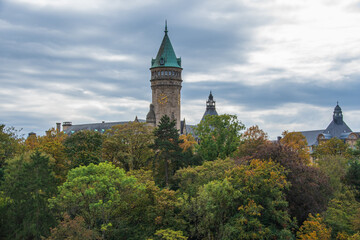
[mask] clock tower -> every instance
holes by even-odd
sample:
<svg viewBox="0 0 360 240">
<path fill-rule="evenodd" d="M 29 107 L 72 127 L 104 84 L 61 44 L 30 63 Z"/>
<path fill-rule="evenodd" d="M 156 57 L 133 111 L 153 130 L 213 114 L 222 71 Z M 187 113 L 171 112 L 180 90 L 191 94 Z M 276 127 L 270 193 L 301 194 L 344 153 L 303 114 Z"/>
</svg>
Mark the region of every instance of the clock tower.
<svg viewBox="0 0 360 240">
<path fill-rule="evenodd" d="M 177 129 L 180 130 L 180 123 L 181 89 L 182 80 L 181 75 L 182 70 L 181 65 L 181 58 L 177 58 L 169 38 L 167 28 L 167 24 L 165 24 L 165 34 L 158 52 L 156 58 L 152 59 L 150 68 L 151 74 L 152 103 L 150 106 L 150 110 L 146 118 L 146 122 L 155 126 L 157 126 L 162 116 L 167 115 L 171 120 L 175 120 Z"/>
</svg>

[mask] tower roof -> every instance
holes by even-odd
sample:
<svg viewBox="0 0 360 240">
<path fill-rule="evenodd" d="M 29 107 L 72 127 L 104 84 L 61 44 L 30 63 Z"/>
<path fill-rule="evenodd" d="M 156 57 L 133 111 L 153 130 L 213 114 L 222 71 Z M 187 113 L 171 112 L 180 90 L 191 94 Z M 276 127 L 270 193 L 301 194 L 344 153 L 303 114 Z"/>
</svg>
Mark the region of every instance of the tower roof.
<svg viewBox="0 0 360 240">
<path fill-rule="evenodd" d="M 206 115 L 218 115 L 218 114 L 216 110 L 215 103 L 216 103 L 213 98 L 213 96 L 211 90 L 208 98 L 208 99 L 206 103 L 206 110 L 202 118 L 202 120 L 204 119 Z"/>
<path fill-rule="evenodd" d="M 333 120 L 324 131 L 323 133 L 325 134 L 329 134 L 332 136 L 330 137 L 335 137 L 340 138 L 341 134 L 347 133 L 351 133 L 352 131 L 343 120 L 343 118 L 342 111 L 340 107 L 337 102 L 336 108 L 335 106 L 333 114 Z"/>
<path fill-rule="evenodd" d="M 167 22 L 165 25 L 165 34 L 158 52 L 156 58 L 152 59 L 151 68 L 160 67 L 174 67 L 181 68 L 181 58 L 177 58 L 169 38 L 168 33 L 167 26 Z"/>
</svg>

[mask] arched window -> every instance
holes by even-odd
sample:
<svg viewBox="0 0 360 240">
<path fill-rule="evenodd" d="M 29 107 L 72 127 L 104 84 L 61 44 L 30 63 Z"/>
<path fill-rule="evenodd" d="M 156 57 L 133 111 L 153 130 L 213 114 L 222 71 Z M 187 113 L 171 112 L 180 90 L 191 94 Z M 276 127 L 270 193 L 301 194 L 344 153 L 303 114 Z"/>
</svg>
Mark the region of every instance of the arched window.
<svg viewBox="0 0 360 240">
<path fill-rule="evenodd" d="M 164 71 L 161 71 L 161 75 L 163 76 L 164 75 Z"/>
</svg>

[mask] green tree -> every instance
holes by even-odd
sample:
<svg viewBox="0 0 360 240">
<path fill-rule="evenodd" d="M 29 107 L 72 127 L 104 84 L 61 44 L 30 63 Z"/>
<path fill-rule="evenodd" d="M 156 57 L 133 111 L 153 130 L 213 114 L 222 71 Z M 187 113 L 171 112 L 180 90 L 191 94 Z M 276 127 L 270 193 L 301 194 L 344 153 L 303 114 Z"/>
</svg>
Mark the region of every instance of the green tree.
<svg viewBox="0 0 360 240">
<path fill-rule="evenodd" d="M 356 191 L 355 194 L 357 201 L 359 201 L 360 203 L 360 160 L 358 159 L 356 159 L 351 161 L 347 171 L 345 175 L 344 181 L 345 183 Z"/>
<path fill-rule="evenodd" d="M 178 203 L 177 197 L 174 191 L 167 189 L 161 189 L 156 185 L 149 173 L 143 170 L 138 170 L 130 171 L 126 174 L 124 169 L 116 167 L 110 163 L 105 162 L 98 165 L 91 164 L 87 166 L 83 166 L 70 170 L 68 176 L 67 180 L 62 186 L 58 187 L 60 193 L 56 197 L 50 200 L 52 206 L 61 215 L 66 212 L 71 216 L 80 216 L 84 218 L 84 222 L 87 228 L 99 233 L 106 239 L 121 239 L 132 240 L 143 239 L 154 234 L 155 230 L 173 227 L 181 230 L 182 222 L 178 223 L 175 214 Z M 139 181 L 133 176 L 139 177 Z"/>
<path fill-rule="evenodd" d="M 328 207 L 324 215 L 324 221 L 327 225 L 331 227 L 333 231 L 332 233 L 334 237 L 339 233 L 346 233 L 350 236 L 360 230 L 360 225 L 357 221 L 359 217 L 360 211 L 360 203 L 355 200 L 354 193 L 350 190 L 345 188 L 341 193 L 336 194 L 336 196 L 329 202 Z"/>
<path fill-rule="evenodd" d="M 334 194 L 337 193 L 341 192 L 343 185 L 343 180 L 346 174 L 349 165 L 348 162 L 349 160 L 343 156 L 339 155 L 324 155 L 317 159 L 316 158 L 316 163 L 321 170 L 328 176 L 330 180 L 330 184 L 333 190 Z"/>
<path fill-rule="evenodd" d="M 197 153 L 203 158 L 201 159 L 211 161 L 221 157 L 223 159 L 232 155 L 236 151 L 240 144 L 240 138 L 241 136 L 240 131 L 245 128 L 243 124 L 239 121 L 237 119 L 236 115 L 231 115 L 226 114 L 222 115 L 208 115 L 194 128 L 196 135 L 200 138 L 200 143 L 197 148 Z"/>
<path fill-rule="evenodd" d="M 180 186 L 198 188 L 198 191 L 191 191 L 179 189 L 182 193 L 181 215 L 187 222 L 187 231 L 192 239 L 257 239 L 291 237 L 290 227 L 292 222 L 287 211 L 287 204 L 285 197 L 284 190 L 289 187 L 283 167 L 272 162 L 265 162 L 257 160 L 250 161 L 249 163 L 240 163 L 234 164 L 228 169 L 223 168 L 219 170 L 221 159 L 210 163 L 218 163 L 211 165 L 206 161 L 207 166 L 201 169 L 201 165 L 190 171 L 189 167 L 187 171 L 181 170 L 181 182 Z M 204 182 L 202 185 L 202 176 L 204 176 Z M 263 231 L 259 232 L 261 228 Z"/>
<path fill-rule="evenodd" d="M 349 154 L 355 157 L 359 158 L 360 156 L 360 140 L 357 140 L 355 145 L 354 148 L 349 148 L 348 150 Z"/>
<path fill-rule="evenodd" d="M 155 154 L 153 165 L 154 176 L 157 183 L 162 186 L 169 186 L 169 183 L 176 170 L 185 165 L 184 164 L 182 150 L 180 146 L 179 134 L 177 129 L 175 121 L 170 121 L 170 118 L 165 114 L 160 120 L 159 125 L 154 131 L 155 139 L 154 144 L 150 147 L 154 150 Z"/>
<path fill-rule="evenodd" d="M 312 155 L 316 158 L 327 155 L 339 155 L 343 156 L 348 157 L 349 153 L 348 152 L 348 146 L 344 141 L 335 137 L 328 140 L 320 142 L 320 143 L 315 149 L 313 154 Z"/>
<path fill-rule="evenodd" d="M 56 194 L 56 183 L 53 171 L 54 159 L 42 153 L 35 151 L 36 152 L 23 154 L 7 161 L 8 166 L 5 172 L 5 179 L 2 187 L 5 195 L 11 199 L 7 211 L 8 220 L 6 224 L 8 232 L 7 239 L 40 239 L 40 237 L 49 233 L 49 228 L 54 225 L 55 220 L 51 212 L 48 207 L 48 199 Z"/>
<path fill-rule="evenodd" d="M 65 151 L 70 162 L 70 167 L 72 168 L 80 166 L 86 166 L 92 163 L 96 164 L 102 161 L 102 146 L 104 137 L 101 133 L 94 131 L 87 130 L 83 130 L 77 132 L 66 138 L 64 143 Z"/>
<path fill-rule="evenodd" d="M 236 165 L 235 160 L 227 158 L 223 160 L 222 159 L 218 159 L 214 161 L 205 161 L 202 165 L 194 167 L 190 167 L 179 169 L 176 173 L 174 177 L 179 187 L 179 191 L 182 193 L 186 193 L 188 196 L 193 197 L 198 193 L 199 188 L 208 183 L 215 180 L 223 180 L 225 177 L 225 172 L 235 167 Z"/>
<path fill-rule="evenodd" d="M 3 174 L 4 166 L 6 158 L 7 159 L 15 157 L 15 156 L 23 151 L 23 138 L 19 136 L 19 131 L 12 127 L 6 129 L 4 124 L 0 124 L 0 181 L 1 181 Z"/>
<path fill-rule="evenodd" d="M 153 129 L 144 123 L 134 122 L 125 124 L 119 125 L 114 126 L 106 132 L 107 136 L 103 144 L 103 150 L 102 150 L 104 159 L 109 161 L 113 163 L 117 166 L 122 167 L 127 170 L 133 170 L 143 168 L 149 166 L 149 160 L 153 157 L 153 152 L 148 146 L 153 143 L 154 140 Z"/>
<path fill-rule="evenodd" d="M 102 163 L 95 165 L 91 163 L 89 166 L 83 166 L 70 170 L 66 182 L 61 186 L 59 186 L 59 195 L 51 200 L 52 206 L 59 210 L 61 214 L 67 212 L 70 216 L 74 216 L 78 215 L 83 217 L 87 228 L 101 232 L 104 237 L 115 223 L 116 214 L 118 210 L 115 206 L 131 208 L 130 204 L 135 196 L 132 193 L 137 187 L 135 178 L 126 176 L 125 171 L 116 167 L 109 163 Z"/>
</svg>

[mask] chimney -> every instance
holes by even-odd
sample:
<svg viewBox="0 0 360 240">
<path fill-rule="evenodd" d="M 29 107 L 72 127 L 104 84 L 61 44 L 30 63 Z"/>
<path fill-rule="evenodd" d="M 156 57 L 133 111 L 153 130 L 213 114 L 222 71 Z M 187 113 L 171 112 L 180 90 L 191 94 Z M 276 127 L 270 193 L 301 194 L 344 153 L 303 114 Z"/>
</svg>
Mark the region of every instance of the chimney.
<svg viewBox="0 0 360 240">
<path fill-rule="evenodd" d="M 59 133 L 60 133 L 61 129 L 61 123 L 56 123 L 56 132 Z"/>
<path fill-rule="evenodd" d="M 62 128 L 63 126 L 63 131 L 65 131 L 70 127 L 72 126 L 72 122 L 63 122 Z"/>
</svg>

